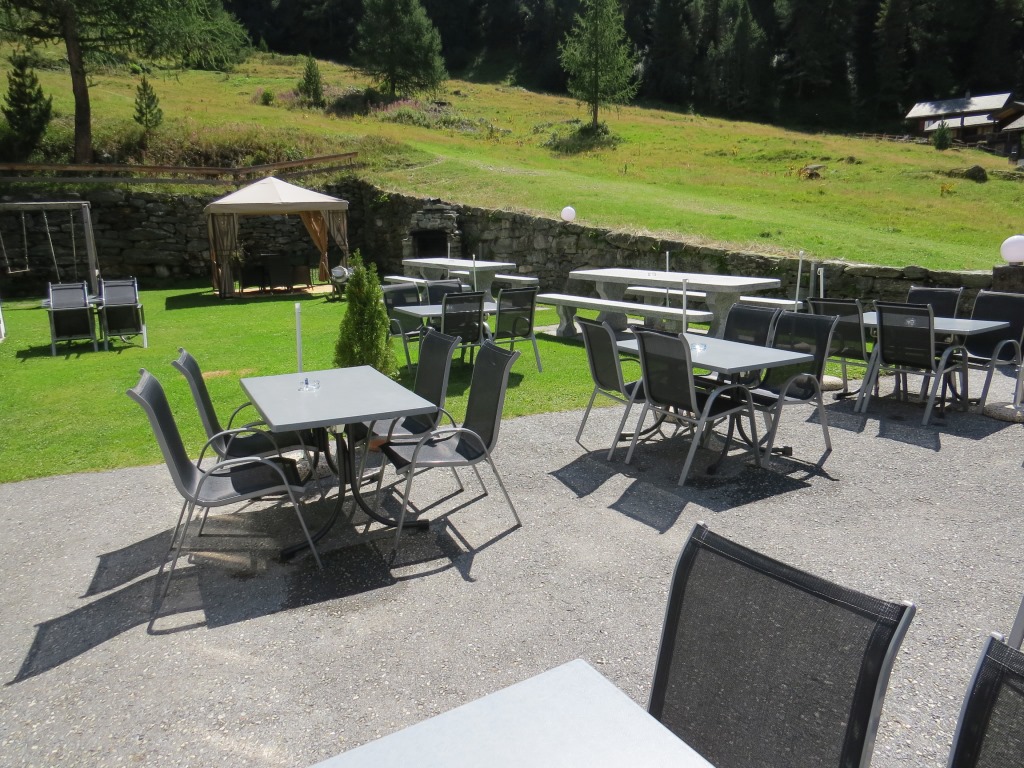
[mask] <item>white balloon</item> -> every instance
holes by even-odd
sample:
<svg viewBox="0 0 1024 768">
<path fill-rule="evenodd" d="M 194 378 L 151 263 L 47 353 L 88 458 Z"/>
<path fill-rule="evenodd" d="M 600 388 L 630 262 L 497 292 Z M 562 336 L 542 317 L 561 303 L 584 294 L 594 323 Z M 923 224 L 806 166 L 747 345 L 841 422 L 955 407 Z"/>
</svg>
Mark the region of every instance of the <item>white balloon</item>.
<svg viewBox="0 0 1024 768">
<path fill-rule="evenodd" d="M 564 221 L 568 222 L 572 222 L 576 216 L 576 212 L 574 208 L 570 206 L 567 206 L 562 209 L 561 213 L 561 217 Z"/>
<path fill-rule="evenodd" d="M 1000 250 L 1001 256 L 1006 262 L 1018 264 L 1024 262 L 1024 235 L 1013 235 L 1005 240 L 1002 244 Z"/>
</svg>

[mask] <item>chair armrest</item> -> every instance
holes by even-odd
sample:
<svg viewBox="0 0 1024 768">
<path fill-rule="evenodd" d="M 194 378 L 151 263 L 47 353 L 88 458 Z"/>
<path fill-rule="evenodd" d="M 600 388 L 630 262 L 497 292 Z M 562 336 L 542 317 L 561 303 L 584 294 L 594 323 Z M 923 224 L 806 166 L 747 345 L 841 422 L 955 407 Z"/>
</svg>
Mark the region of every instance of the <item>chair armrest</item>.
<svg viewBox="0 0 1024 768">
<path fill-rule="evenodd" d="M 226 446 L 226 450 L 230 448 L 231 443 L 237 435 L 245 433 L 253 433 L 266 437 L 277 452 L 278 456 L 282 456 L 280 449 L 275 438 L 271 432 L 264 430 L 256 429 L 248 426 L 238 428 L 223 430 L 207 440 L 202 449 L 196 463 L 197 468 L 200 468 L 201 463 L 205 456 L 208 449 L 212 447 L 214 442 L 225 437 L 227 438 Z"/>
<path fill-rule="evenodd" d="M 207 470 L 198 469 L 202 475 L 196 489 L 195 496 L 198 497 L 203 486 L 208 478 L 215 475 L 220 470 L 234 466 L 257 463 L 266 465 L 272 468 L 280 477 L 282 486 L 291 487 L 280 463 L 269 458 L 257 457 L 242 457 L 240 458 L 224 460 L 217 463 Z"/>
<path fill-rule="evenodd" d="M 437 429 L 424 436 L 417 441 L 410 459 L 410 466 L 415 466 L 418 455 L 422 449 L 427 443 L 432 441 L 447 440 L 457 436 L 462 435 L 475 439 L 484 454 L 488 454 L 487 448 L 482 439 L 476 432 L 464 427 L 447 427 L 445 428 Z"/>
<path fill-rule="evenodd" d="M 244 409 L 253 405 L 251 401 L 246 401 L 239 406 L 233 411 L 228 420 L 228 428 L 231 429 L 235 418 Z"/>
</svg>

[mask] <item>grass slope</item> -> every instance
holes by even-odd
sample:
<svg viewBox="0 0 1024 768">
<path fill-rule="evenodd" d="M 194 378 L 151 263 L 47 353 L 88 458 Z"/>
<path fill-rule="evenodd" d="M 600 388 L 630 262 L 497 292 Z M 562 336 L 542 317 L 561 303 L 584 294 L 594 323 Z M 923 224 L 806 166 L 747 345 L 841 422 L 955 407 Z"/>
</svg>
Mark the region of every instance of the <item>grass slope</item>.
<svg viewBox="0 0 1024 768">
<path fill-rule="evenodd" d="M 385 121 L 378 115 L 340 117 L 287 107 L 303 66 L 300 58 L 257 54 L 234 73 L 182 72 L 151 76 L 166 119 L 151 141 L 150 160 L 221 144 L 233 147 L 236 161 L 264 161 L 268 145 L 280 156 L 357 149 L 367 164 L 360 173 L 385 189 L 479 206 L 525 211 L 553 217 L 566 204 L 575 206 L 581 224 L 729 245 L 743 249 L 794 254 L 802 248 L 813 258 L 949 269 L 987 269 L 999 261 L 998 246 L 1004 238 L 1020 230 L 1024 183 L 995 179 L 983 184 L 948 178 L 946 171 L 978 164 L 990 170 L 1007 168 L 1006 161 L 975 150 L 937 152 L 930 147 L 824 134 L 801 133 L 758 124 L 727 121 L 670 111 L 629 107 L 602 113 L 620 143 L 614 147 L 571 154 L 553 150 L 552 138 L 565 138 L 585 110 L 571 99 L 506 86 L 450 81 L 445 98 L 450 105 L 438 115 L 412 103 L 404 112 L 410 124 Z M 98 147 L 130 125 L 137 79 L 122 73 L 99 73 L 91 90 Z M 66 72 L 41 71 L 42 86 L 54 96 L 55 132 L 71 133 L 72 104 Z M 367 85 L 356 71 L 321 62 L 321 74 L 332 95 Z M 801 179 L 798 169 L 812 163 L 825 165 L 820 180 Z M 276 93 L 275 106 L 259 106 L 257 97 L 265 89 Z"/>
</svg>

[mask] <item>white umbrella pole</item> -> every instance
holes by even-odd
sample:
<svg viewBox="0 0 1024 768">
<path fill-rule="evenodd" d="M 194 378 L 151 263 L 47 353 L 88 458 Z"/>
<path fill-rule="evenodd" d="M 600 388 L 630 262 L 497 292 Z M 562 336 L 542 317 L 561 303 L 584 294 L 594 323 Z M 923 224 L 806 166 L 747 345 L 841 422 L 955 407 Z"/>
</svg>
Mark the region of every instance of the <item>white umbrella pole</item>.
<svg viewBox="0 0 1024 768">
<path fill-rule="evenodd" d="M 802 276 L 802 270 L 805 253 L 802 249 L 799 254 L 798 270 L 796 284 L 796 288 L 794 302 L 795 307 L 800 301 L 800 292 Z"/>
<path fill-rule="evenodd" d="M 303 372 L 302 347 L 301 316 L 301 304 L 296 301 L 295 306 L 296 340 L 296 345 L 298 372 Z"/>
<path fill-rule="evenodd" d="M 473 287 L 474 291 L 477 291 L 477 283 L 476 260 L 476 256 L 475 251 L 472 255 L 473 267 L 472 273 L 473 279 Z"/>
</svg>

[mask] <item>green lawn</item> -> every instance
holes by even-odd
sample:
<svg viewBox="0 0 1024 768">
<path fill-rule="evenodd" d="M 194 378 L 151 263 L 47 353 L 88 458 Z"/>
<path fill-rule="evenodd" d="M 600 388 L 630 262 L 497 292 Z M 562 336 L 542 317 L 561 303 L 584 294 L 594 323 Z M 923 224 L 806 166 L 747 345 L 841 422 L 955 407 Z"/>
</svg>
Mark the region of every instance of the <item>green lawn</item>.
<svg viewBox="0 0 1024 768">
<path fill-rule="evenodd" d="M 93 352 L 89 343 L 75 342 L 69 355 L 66 345 L 59 346 L 57 358 L 50 355 L 48 319 L 36 301 L 5 302 L 3 309 L 9 337 L 0 345 L 0 482 L 53 475 L 156 463 L 162 459 L 143 412 L 123 393 L 137 382 L 139 368 L 147 368 L 162 381 L 190 451 L 195 456 L 206 439 L 184 378 L 169 365 L 183 346 L 195 356 L 206 374 L 212 398 L 224 422 L 243 397 L 238 381 L 242 376 L 275 374 L 296 370 L 295 303 L 301 303 L 305 371 L 332 367 L 333 351 L 345 302 L 327 300 L 321 295 L 285 295 L 221 301 L 206 287 L 180 289 L 142 292 L 149 335 L 149 349 L 141 348 L 141 339 L 116 343 L 110 352 Z M 529 344 L 514 366 L 505 408 L 505 417 L 583 407 L 592 391 L 582 344 L 541 335 L 540 342 L 544 372 L 538 374 Z M 448 406 L 458 420 L 463 416 L 472 366 L 455 361 L 452 370 Z M 539 323 L 556 323 L 554 311 L 538 311 Z"/>
<path fill-rule="evenodd" d="M 630 107 L 602 112 L 620 143 L 613 147 L 569 154 L 551 148 L 551 136 L 565 136 L 586 112 L 574 100 L 504 86 L 451 81 L 442 97 L 449 105 L 436 115 L 411 105 L 412 125 L 384 121 L 377 115 L 345 117 L 284 107 L 301 74 L 302 58 L 257 54 L 234 73 L 186 72 L 151 76 L 166 120 L 150 140 L 149 161 L 161 162 L 222 146 L 239 163 L 264 160 L 267 146 L 281 157 L 356 149 L 366 164 L 359 173 L 383 189 L 477 206 L 530 212 L 554 218 L 567 203 L 576 207 L 580 224 L 791 255 L 802 249 L 812 258 L 953 269 L 987 269 L 999 261 L 998 244 L 1023 228 L 1024 183 L 995 179 L 983 184 L 947 177 L 946 171 L 979 163 L 990 170 L 1007 170 L 1007 161 L 976 150 L 937 152 L 930 147 L 819 133 L 807 133 L 664 110 Z M 91 91 L 98 146 L 131 124 L 136 79 L 122 73 L 96 73 Z M 43 87 L 54 96 L 55 132 L 71 133 L 72 105 L 66 72 L 40 71 Z M 353 69 L 323 62 L 320 71 L 332 95 L 366 85 Z M 821 180 L 802 179 L 798 170 L 809 164 L 823 165 Z M 265 88 L 277 94 L 276 106 L 259 106 L 258 96 Z"/>
</svg>

